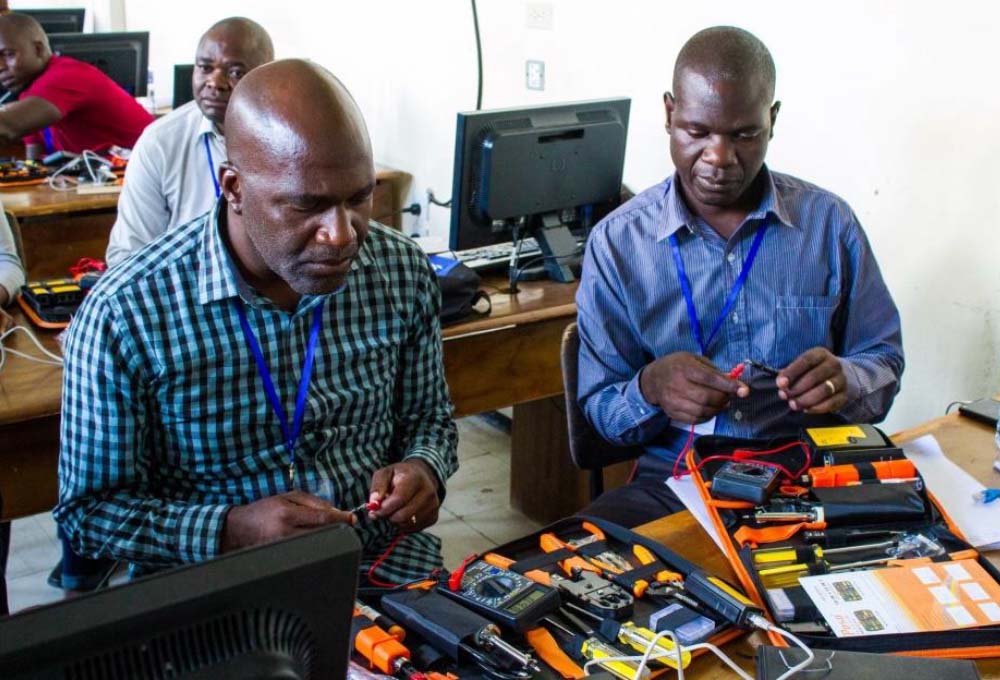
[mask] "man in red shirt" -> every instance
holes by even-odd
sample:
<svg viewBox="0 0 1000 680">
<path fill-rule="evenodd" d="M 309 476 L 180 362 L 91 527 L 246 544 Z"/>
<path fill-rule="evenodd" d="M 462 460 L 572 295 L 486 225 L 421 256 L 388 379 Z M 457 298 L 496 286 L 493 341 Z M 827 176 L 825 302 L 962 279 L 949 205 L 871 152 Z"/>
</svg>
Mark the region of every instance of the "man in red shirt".
<svg viewBox="0 0 1000 680">
<path fill-rule="evenodd" d="M 26 136 L 28 158 L 37 158 L 47 152 L 62 150 L 78 153 L 88 149 L 98 151 L 113 145 L 131 148 L 144 128 L 153 121 L 152 116 L 127 93 L 97 68 L 71 58 L 52 55 L 47 37 L 38 22 L 29 16 L 14 13 L 0 16 L 0 84 L 19 100 L 0 108 L 0 144 L 7 144 Z M 44 137 L 47 148 L 42 146 L 43 134 L 48 128 L 50 134 Z"/>
</svg>

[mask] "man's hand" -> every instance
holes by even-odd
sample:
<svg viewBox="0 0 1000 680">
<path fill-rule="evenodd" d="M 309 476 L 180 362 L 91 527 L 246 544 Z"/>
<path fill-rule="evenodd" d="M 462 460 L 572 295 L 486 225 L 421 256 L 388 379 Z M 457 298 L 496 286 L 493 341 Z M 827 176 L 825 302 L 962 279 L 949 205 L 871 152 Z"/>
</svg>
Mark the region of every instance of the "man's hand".
<svg viewBox="0 0 1000 680">
<path fill-rule="evenodd" d="M 437 521 L 439 512 L 438 485 L 436 476 L 429 466 L 423 461 L 416 459 L 401 462 L 379 469 L 373 475 L 369 501 L 377 501 L 381 504 L 379 509 L 370 514 L 376 518 L 387 518 L 402 532 L 414 532 L 432 525 Z"/>
<path fill-rule="evenodd" d="M 352 523 L 354 518 L 352 513 L 336 509 L 323 500 L 301 491 L 287 493 L 262 499 L 246 505 L 233 507 L 227 515 L 222 538 L 222 552 L 269 542 L 330 524 L 339 523 Z"/>
<path fill-rule="evenodd" d="M 786 400 L 791 410 L 815 414 L 831 413 L 840 409 L 847 401 L 846 389 L 847 381 L 841 362 L 828 349 L 821 347 L 815 347 L 804 352 L 780 372 L 776 380 L 780 398 Z"/>
<path fill-rule="evenodd" d="M 746 384 L 728 377 L 704 357 L 685 352 L 677 352 L 657 359 L 644 368 L 640 377 L 640 389 L 647 402 L 658 406 L 673 420 L 685 423 L 705 422 L 725 409 L 734 395 L 744 398 L 749 395 L 749 388 Z"/>
</svg>

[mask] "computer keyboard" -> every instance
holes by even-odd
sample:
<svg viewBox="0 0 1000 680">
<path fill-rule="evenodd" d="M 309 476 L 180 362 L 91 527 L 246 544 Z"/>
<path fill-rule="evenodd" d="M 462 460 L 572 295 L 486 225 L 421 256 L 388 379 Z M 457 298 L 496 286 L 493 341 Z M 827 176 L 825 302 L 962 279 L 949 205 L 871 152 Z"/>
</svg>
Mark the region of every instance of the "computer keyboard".
<svg viewBox="0 0 1000 680">
<path fill-rule="evenodd" d="M 511 253 L 514 247 L 513 243 L 507 242 L 461 251 L 453 251 L 450 255 L 470 268 L 476 270 L 483 270 L 506 267 L 509 262 Z M 530 237 L 522 240 L 520 251 L 520 260 L 523 264 L 525 257 L 534 257 L 542 253 L 535 239 Z"/>
</svg>

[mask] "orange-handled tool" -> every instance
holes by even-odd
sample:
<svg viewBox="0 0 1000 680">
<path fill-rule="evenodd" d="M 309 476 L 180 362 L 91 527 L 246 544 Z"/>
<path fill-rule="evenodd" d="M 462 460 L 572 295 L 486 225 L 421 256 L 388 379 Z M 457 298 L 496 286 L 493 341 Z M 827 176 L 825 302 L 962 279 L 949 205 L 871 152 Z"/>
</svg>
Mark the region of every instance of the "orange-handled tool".
<svg viewBox="0 0 1000 680">
<path fill-rule="evenodd" d="M 398 639 L 375 624 L 356 607 L 352 623 L 353 648 L 370 663 L 370 667 L 378 670 L 387 675 L 398 675 L 409 680 L 426 680 L 425 675 L 416 669 L 410 662 L 410 652 Z"/>
<path fill-rule="evenodd" d="M 602 574 L 602 566 L 593 563 L 582 557 L 574 555 L 559 562 L 560 567 L 564 570 L 567 575 L 573 576 L 579 571 L 590 571 L 598 574 Z M 540 545 L 543 551 L 549 553 L 564 549 L 574 551 L 574 546 L 561 540 L 552 533 L 545 533 L 540 536 Z"/>
<path fill-rule="evenodd" d="M 664 569 L 653 575 L 657 582 L 674 584 L 678 586 L 682 585 L 683 581 L 683 577 L 680 573 Z M 647 548 L 636 543 L 633 547 L 633 553 L 642 565 L 654 564 L 658 561 L 654 554 Z M 634 585 L 635 593 L 637 597 L 642 597 L 648 589 L 650 584 L 645 580 L 639 580 Z"/>
<path fill-rule="evenodd" d="M 511 559 L 495 553 L 487 553 L 481 557 L 486 563 L 499 568 L 509 570 L 515 561 Z M 549 573 L 539 569 L 535 569 L 527 572 L 523 575 L 537 583 L 548 586 L 553 586 Z"/>
<path fill-rule="evenodd" d="M 810 468 L 808 472 L 809 478 L 813 487 L 832 487 L 845 486 L 863 481 L 859 467 L 854 464 L 844 464 L 831 466 Z M 881 480 L 892 479 L 904 479 L 917 477 L 917 472 L 913 463 L 907 459 L 875 461 L 864 465 L 870 465 L 874 471 L 877 479 Z"/>
</svg>

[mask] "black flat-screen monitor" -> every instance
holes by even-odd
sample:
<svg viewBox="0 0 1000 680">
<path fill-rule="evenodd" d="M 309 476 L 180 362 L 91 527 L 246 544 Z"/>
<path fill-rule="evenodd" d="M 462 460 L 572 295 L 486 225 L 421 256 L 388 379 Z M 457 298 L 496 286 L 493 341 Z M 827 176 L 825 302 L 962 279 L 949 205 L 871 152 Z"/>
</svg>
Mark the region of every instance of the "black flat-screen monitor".
<svg viewBox="0 0 1000 680">
<path fill-rule="evenodd" d="M 514 230 L 537 238 L 550 278 L 566 282 L 574 278 L 561 260 L 577 247 L 569 229 L 589 225 L 619 201 L 631 100 L 620 98 L 528 107 L 459 113 L 457 120 L 450 237 L 451 250 L 466 250 L 511 240 Z"/>
<path fill-rule="evenodd" d="M 147 92 L 149 32 L 114 32 L 106 33 L 71 34 L 65 33 L 48 35 L 53 53 L 73 58 L 93 65 L 102 71 L 133 96 L 145 96 Z"/>
<path fill-rule="evenodd" d="M 173 97 L 172 108 L 176 109 L 188 102 L 193 100 L 193 85 L 192 81 L 194 66 L 193 64 L 176 64 L 174 68 Z"/>
<path fill-rule="evenodd" d="M 349 656 L 349 638 L 361 547 L 353 528 L 334 526 L 285 540 L 224 555 L 216 559 L 155 574 L 118 586 L 0 619 L 0 678 L 7 680 L 77 679 L 130 680 L 137 678 L 218 679 L 256 678 L 344 680 Z"/>
<path fill-rule="evenodd" d="M 15 12 L 33 17 L 42 27 L 46 34 L 61 33 L 82 33 L 86 12 L 85 8 L 55 8 L 53 9 L 14 9 Z"/>
</svg>

